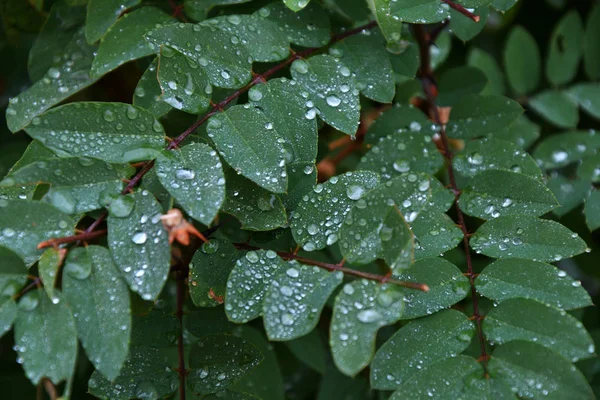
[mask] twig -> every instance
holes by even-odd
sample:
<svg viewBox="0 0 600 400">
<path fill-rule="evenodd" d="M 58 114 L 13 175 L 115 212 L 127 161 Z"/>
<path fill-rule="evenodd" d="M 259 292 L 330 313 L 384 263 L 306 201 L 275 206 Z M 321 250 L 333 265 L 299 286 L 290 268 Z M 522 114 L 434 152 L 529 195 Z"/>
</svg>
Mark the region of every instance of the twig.
<svg viewBox="0 0 600 400">
<path fill-rule="evenodd" d="M 489 357 L 486 350 L 485 343 L 485 339 L 481 325 L 482 317 L 479 310 L 479 300 L 474 281 L 477 274 L 474 273 L 469 242 L 470 235 L 466 226 L 464 215 L 459 205 L 458 201 L 461 193 L 456 182 L 452 161 L 453 155 L 446 132 L 445 127 L 442 123 L 436 102 L 437 92 L 437 87 L 431 66 L 429 52 L 429 48 L 430 44 L 425 31 L 421 25 L 413 25 L 413 32 L 420 49 L 421 59 L 420 73 L 423 87 L 427 99 L 430 116 L 436 124 L 441 126 L 440 134 L 441 152 L 445 159 L 446 168 L 451 188 L 455 197 L 455 206 L 458 225 L 463 234 L 463 243 L 465 254 L 467 269 L 466 275 L 469 279 L 471 290 L 473 306 L 473 318 L 476 322 L 481 354 L 480 358 L 484 363 L 484 368 L 488 368 L 486 364 Z"/>
<path fill-rule="evenodd" d="M 34 277 L 32 282 L 30 283 L 14 296 L 13 299 L 16 300 L 20 298 L 27 293 L 33 289 L 40 286 L 42 282 L 40 278 L 38 277 Z"/>
<path fill-rule="evenodd" d="M 108 232 L 104 229 L 102 230 L 92 231 L 88 232 L 87 230 L 79 234 L 75 235 L 58 238 L 55 238 L 47 240 L 38 244 L 37 249 L 43 249 L 49 247 L 56 247 L 63 244 L 81 241 L 87 241 L 94 238 L 101 236 Z"/>
<path fill-rule="evenodd" d="M 480 17 L 467 10 L 465 7 L 450 0 L 440 0 L 458 12 L 469 18 L 475 22 L 479 22 L 480 21 Z"/>
<path fill-rule="evenodd" d="M 314 266 L 331 271 L 339 271 L 347 275 L 369 280 L 376 281 L 380 283 L 388 283 L 412 289 L 428 292 L 430 289 L 428 285 L 419 283 L 397 280 L 390 277 L 390 275 L 381 275 L 365 272 L 344 267 L 342 262 L 335 264 L 314 260 L 305 257 L 299 256 L 294 253 L 286 252 L 276 252 L 280 257 L 287 260 L 295 260 L 301 263 Z M 238 248 L 249 250 L 259 250 L 261 249 L 244 243 L 233 244 Z"/>
<path fill-rule="evenodd" d="M 183 331 L 183 310 L 185 291 L 185 280 L 187 271 L 180 270 L 175 272 L 177 277 L 176 306 L 176 316 L 179 322 L 178 347 L 178 362 L 179 388 L 179 400 L 185 400 L 186 394 L 185 386 L 186 382 L 186 376 L 187 372 L 185 368 L 185 355 Z"/>
</svg>

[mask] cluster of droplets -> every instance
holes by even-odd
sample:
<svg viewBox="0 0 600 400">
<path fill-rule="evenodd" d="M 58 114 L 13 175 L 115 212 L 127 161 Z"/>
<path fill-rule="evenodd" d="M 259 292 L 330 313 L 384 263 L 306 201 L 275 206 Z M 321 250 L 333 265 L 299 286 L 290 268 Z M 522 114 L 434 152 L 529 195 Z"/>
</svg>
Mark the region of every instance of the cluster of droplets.
<svg viewBox="0 0 600 400">
<path fill-rule="evenodd" d="M 222 204 L 225 196 L 225 180 L 222 170 L 222 164 L 217 152 L 202 144 L 192 144 L 182 148 L 177 157 L 162 157 L 157 160 L 156 175 L 161 183 L 179 202 L 185 209 L 190 216 L 204 223 L 209 224 L 215 216 Z"/>
<path fill-rule="evenodd" d="M 352 207 L 359 202 L 365 194 L 379 183 L 377 175 L 367 171 L 351 172 L 330 178 L 327 182 L 314 186 L 312 193 L 306 194 L 292 215 L 292 232 L 297 242 L 303 245 L 304 250 L 309 251 L 321 249 L 338 241 L 338 233 L 344 219 Z"/>
<path fill-rule="evenodd" d="M 162 125 L 148 113 L 131 105 L 122 104 L 86 103 L 73 103 L 54 110 L 41 117 L 34 117 L 29 133 L 45 145 L 73 155 L 97 158 L 112 162 L 118 162 L 144 160 L 154 158 L 157 152 L 164 145 L 164 131 Z"/>
<path fill-rule="evenodd" d="M 360 280 L 344 285 L 334 307 L 334 316 L 331 326 L 331 343 L 334 354 L 338 346 L 342 348 L 356 346 L 362 347 L 371 341 L 379 328 L 400 319 L 403 307 L 403 295 L 397 288 L 384 285 L 380 286 L 373 281 Z"/>
<path fill-rule="evenodd" d="M 53 66 L 49 68 L 45 75 L 30 88 L 19 96 L 10 99 L 7 111 L 7 121 L 12 130 L 11 120 L 19 120 L 14 125 L 16 131 L 28 122 L 35 116 L 79 90 L 87 86 L 93 82 L 89 75 L 93 57 L 93 46 L 87 44 L 81 31 L 75 36 L 62 55 L 54 55 L 53 60 Z"/>
<path fill-rule="evenodd" d="M 250 251 L 237 261 L 228 281 L 227 280 L 225 309 L 229 318 L 233 321 L 243 323 L 259 316 L 262 312 L 262 304 L 268 285 L 278 270 L 285 267 L 285 263 L 278 256 L 273 250 L 261 251 Z"/>
<path fill-rule="evenodd" d="M 299 93 L 306 100 L 305 104 L 306 108 L 305 118 L 312 120 L 318 115 L 327 122 L 343 131 L 349 130 L 342 127 L 347 124 L 343 120 L 351 119 L 353 126 L 348 133 L 353 134 L 359 122 L 358 118 L 354 120 L 353 115 L 358 115 L 360 108 L 358 97 L 359 91 L 351 76 L 351 71 L 338 60 L 330 56 L 316 56 L 307 61 L 302 59 L 295 60 L 291 65 L 292 77 L 305 89 Z"/>
<path fill-rule="evenodd" d="M 371 170 L 380 173 L 384 179 L 391 179 L 393 176 L 410 172 L 417 172 L 434 173 L 442 167 L 444 161 L 432 140 L 431 136 L 427 135 L 403 132 L 400 134 L 389 135 L 380 138 L 378 143 L 362 159 L 359 169 Z M 415 121 L 410 124 L 411 128 L 411 132 L 420 132 L 421 128 L 421 124 Z"/>
<path fill-rule="evenodd" d="M 314 327 L 318 321 L 323 306 L 335 288 L 342 282 L 343 275 L 341 271 L 330 273 L 316 267 L 303 266 L 295 262 L 289 262 L 287 268 L 275 276 L 267 292 L 264 302 L 264 321 L 267 332 L 271 339 L 290 339 L 306 333 Z"/>
</svg>

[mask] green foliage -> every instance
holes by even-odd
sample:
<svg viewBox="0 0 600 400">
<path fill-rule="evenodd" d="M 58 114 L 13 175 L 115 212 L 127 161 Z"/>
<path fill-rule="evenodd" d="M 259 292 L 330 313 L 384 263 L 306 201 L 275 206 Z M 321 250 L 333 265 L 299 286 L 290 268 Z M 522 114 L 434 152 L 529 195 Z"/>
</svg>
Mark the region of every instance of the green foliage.
<svg viewBox="0 0 600 400">
<path fill-rule="evenodd" d="M 5 118 L 0 137 L 0 328 L 3 399 L 37 390 L 39 397 L 122 399 L 241 399 L 246 400 L 321 399 L 593 399 L 600 391 L 595 343 L 600 327 L 593 304 L 599 300 L 597 259 L 600 218 L 600 136 L 596 132 L 600 115 L 600 5 L 583 2 L 568 8 L 568 2 L 529 2 L 514 0 L 201 0 L 147 1 L 79 0 L 33 1 L 3 0 L 1 34 L 0 100 Z"/>
</svg>

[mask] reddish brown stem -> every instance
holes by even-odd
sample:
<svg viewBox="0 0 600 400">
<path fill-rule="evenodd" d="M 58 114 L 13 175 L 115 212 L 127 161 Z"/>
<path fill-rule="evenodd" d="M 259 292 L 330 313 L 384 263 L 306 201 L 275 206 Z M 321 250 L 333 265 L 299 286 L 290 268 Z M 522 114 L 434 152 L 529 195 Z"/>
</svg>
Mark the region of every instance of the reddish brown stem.
<svg viewBox="0 0 600 400">
<path fill-rule="evenodd" d="M 179 322 L 178 347 L 178 363 L 179 387 L 179 400 L 185 400 L 186 395 L 185 384 L 187 372 L 185 368 L 185 355 L 183 331 L 183 309 L 185 292 L 186 290 L 185 285 L 186 271 L 180 270 L 175 272 L 177 276 L 176 307 L 176 316 Z"/>
<path fill-rule="evenodd" d="M 443 2 L 453 9 L 474 21 L 474 22 L 478 22 L 480 21 L 480 17 L 467 10 L 465 7 L 450 0 L 440 0 Z"/>
<path fill-rule="evenodd" d="M 27 293 L 33 289 L 41 285 L 41 279 L 38 277 L 34 277 L 32 282 L 25 287 L 18 293 L 13 297 L 15 301 L 16 300 L 20 298 Z"/>
<path fill-rule="evenodd" d="M 457 218 L 457 223 L 463 234 L 463 243 L 465 254 L 467 269 L 466 275 L 469 279 L 471 290 L 473 306 L 473 318 L 476 322 L 477 326 L 477 332 L 481 354 L 480 359 L 486 362 L 489 357 L 486 349 L 484 336 L 481 324 L 482 318 L 479 308 L 479 298 L 475 286 L 474 281 L 477 275 L 474 273 L 472 260 L 469 243 L 470 235 L 466 226 L 464 215 L 459 205 L 458 201 L 461 193 L 457 185 L 452 163 L 453 159 L 453 155 L 446 132 L 445 127 L 442 123 L 436 102 L 437 94 L 437 86 L 430 61 L 429 50 L 430 44 L 426 33 L 422 25 L 413 25 L 413 32 L 420 49 L 421 59 L 420 76 L 421 74 L 422 85 L 427 98 L 428 107 L 430 115 L 435 123 L 441 126 L 440 135 L 441 148 L 440 151 L 445 159 L 446 168 L 451 189 L 455 197 L 455 206 Z"/>
<path fill-rule="evenodd" d="M 369 280 L 376 281 L 380 283 L 388 283 L 412 289 L 428 292 L 430 289 L 428 285 L 424 284 L 393 279 L 388 275 L 381 275 L 355 270 L 349 268 L 343 267 L 345 260 L 343 260 L 339 263 L 335 264 L 314 260 L 304 257 L 296 255 L 298 254 L 287 252 L 276 252 L 280 257 L 287 260 L 295 260 L 301 263 L 314 266 L 331 271 L 339 271 L 347 275 Z M 249 250 L 259 250 L 261 249 L 244 243 L 238 243 L 234 245 L 238 248 Z"/>
<path fill-rule="evenodd" d="M 56 247 L 63 244 L 81 241 L 87 241 L 103 235 L 107 232 L 104 228 L 103 230 L 92 231 L 88 232 L 87 230 L 79 234 L 71 236 L 50 239 L 45 241 L 38 244 L 37 248 L 41 249 L 49 247 Z"/>
</svg>

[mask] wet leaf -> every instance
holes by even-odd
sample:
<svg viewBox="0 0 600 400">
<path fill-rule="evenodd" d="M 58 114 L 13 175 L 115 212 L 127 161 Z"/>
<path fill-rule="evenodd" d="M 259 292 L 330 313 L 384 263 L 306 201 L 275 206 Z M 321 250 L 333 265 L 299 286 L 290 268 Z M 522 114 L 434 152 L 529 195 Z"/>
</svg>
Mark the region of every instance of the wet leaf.
<svg viewBox="0 0 600 400">
<path fill-rule="evenodd" d="M 194 254 L 190 268 L 190 293 L 193 303 L 200 307 L 213 307 L 219 304 L 218 298 L 224 297 L 226 289 L 226 285 L 228 277 L 236 262 L 240 257 L 240 252 L 228 241 L 216 239 L 212 239 L 209 243 L 203 244 L 200 249 Z"/>
<path fill-rule="evenodd" d="M 565 272 L 545 263 L 522 259 L 505 259 L 498 260 L 487 266 L 475 281 L 476 288 L 480 294 L 497 302 L 501 302 L 508 299 L 519 298 L 532 299 L 559 308 L 567 310 L 585 307 L 592 304 L 591 299 L 585 289 L 581 287 L 580 283 L 574 280 Z"/>
<path fill-rule="evenodd" d="M 377 332 L 381 327 L 395 323 L 401 318 L 404 306 L 403 299 L 403 294 L 397 287 L 388 285 L 380 285 L 374 281 L 361 280 L 346 284 L 336 298 L 333 311 L 333 316 L 330 328 L 330 344 L 334 361 L 339 370 L 346 375 L 354 376 L 371 362 L 375 349 L 375 339 Z"/>
</svg>

